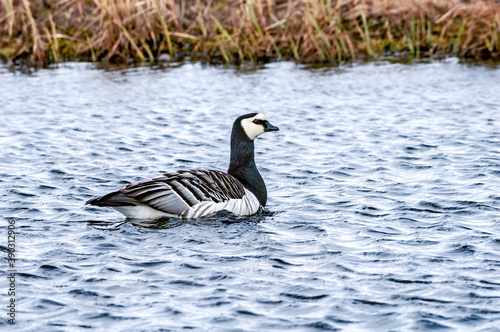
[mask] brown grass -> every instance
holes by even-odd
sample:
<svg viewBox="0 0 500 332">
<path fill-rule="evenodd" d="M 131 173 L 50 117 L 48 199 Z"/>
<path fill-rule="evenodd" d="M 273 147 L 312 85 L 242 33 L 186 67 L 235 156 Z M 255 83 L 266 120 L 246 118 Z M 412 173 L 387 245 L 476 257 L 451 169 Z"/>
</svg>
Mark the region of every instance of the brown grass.
<svg viewBox="0 0 500 332">
<path fill-rule="evenodd" d="M 361 57 L 403 53 L 415 57 L 452 55 L 467 58 L 500 60 L 500 2 L 491 0 L 394 0 L 222 0 L 179 0 L 0 0 L 0 58 L 14 60 L 27 59 L 34 64 L 44 64 L 66 60 L 107 61 L 154 60 L 162 57 L 203 59 L 230 63 L 267 61 L 271 59 L 293 59 L 300 62 L 337 62 Z"/>
</svg>

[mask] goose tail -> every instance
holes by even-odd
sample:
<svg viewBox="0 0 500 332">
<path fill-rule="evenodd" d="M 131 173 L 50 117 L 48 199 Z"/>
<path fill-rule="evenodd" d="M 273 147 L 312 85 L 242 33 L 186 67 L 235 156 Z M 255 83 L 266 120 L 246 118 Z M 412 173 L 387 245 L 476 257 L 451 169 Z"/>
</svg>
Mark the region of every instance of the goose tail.
<svg viewBox="0 0 500 332">
<path fill-rule="evenodd" d="M 116 191 L 100 197 L 88 200 L 85 204 L 88 205 L 92 205 L 102 207 L 109 207 L 130 206 L 135 206 L 139 203 L 134 199 L 127 196 L 120 191 Z"/>
</svg>

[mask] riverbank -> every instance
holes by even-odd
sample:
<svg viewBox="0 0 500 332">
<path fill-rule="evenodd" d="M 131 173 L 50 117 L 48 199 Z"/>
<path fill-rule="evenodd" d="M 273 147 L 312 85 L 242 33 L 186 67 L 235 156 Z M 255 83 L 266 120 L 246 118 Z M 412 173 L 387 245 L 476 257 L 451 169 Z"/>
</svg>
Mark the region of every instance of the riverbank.
<svg viewBox="0 0 500 332">
<path fill-rule="evenodd" d="M 414 58 L 450 56 L 475 59 L 500 59 L 500 3 L 495 1 L 411 0 L 388 1 L 384 0 L 301 0 L 275 1 L 269 0 L 225 1 L 121 0 L 117 1 L 101 0 L 55 0 L 50 2 L 21 0 L 0 0 L 0 56 L 3 60 L 16 62 L 24 61 L 34 65 L 41 65 L 70 60 L 120 62 L 194 59 L 228 63 L 253 62 L 266 62 L 273 59 L 303 62 L 340 62 L 357 58 L 404 54 Z"/>
</svg>

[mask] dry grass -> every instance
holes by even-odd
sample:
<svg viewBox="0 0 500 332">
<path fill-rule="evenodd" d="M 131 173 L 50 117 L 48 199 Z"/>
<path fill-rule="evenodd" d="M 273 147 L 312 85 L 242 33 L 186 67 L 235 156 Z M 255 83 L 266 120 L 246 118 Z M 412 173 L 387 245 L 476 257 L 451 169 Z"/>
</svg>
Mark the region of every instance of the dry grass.
<svg viewBox="0 0 500 332">
<path fill-rule="evenodd" d="M 153 60 L 164 54 L 174 57 L 188 56 L 192 58 L 226 62 L 265 61 L 272 59 L 294 59 L 301 62 L 343 61 L 363 56 L 377 56 L 402 52 L 415 57 L 447 55 L 479 59 L 500 59 L 500 2 L 491 0 L 394 0 L 225 0 L 221 1 L 207 0 L 44 0 L 0 0 L 0 57 L 13 60 L 27 59 L 34 64 L 45 64 L 62 60 L 127 61 L 131 59 L 140 61 Z"/>
</svg>

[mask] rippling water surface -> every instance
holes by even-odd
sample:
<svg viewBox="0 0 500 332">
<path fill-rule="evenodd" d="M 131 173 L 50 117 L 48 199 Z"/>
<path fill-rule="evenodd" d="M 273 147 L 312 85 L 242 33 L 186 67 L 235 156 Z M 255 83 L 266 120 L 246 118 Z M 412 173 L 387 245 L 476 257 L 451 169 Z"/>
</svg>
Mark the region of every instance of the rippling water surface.
<svg viewBox="0 0 500 332">
<path fill-rule="evenodd" d="M 270 64 L 258 70 L 242 71 L 191 64 L 162 69 L 138 68 L 121 71 L 103 71 L 86 64 L 70 64 L 29 75 L 11 73 L 0 67 L 0 212 L 2 217 L 2 309 L 8 300 L 5 283 L 7 220 L 15 220 L 17 231 L 17 305 L 16 330 L 72 331 L 89 329 L 134 331 L 195 329 L 208 331 L 329 330 L 363 331 L 444 329 L 500 331 L 500 68 L 462 64 L 452 60 L 408 65 L 383 62 L 331 68 L 309 69 L 289 63 Z M 282 131 L 263 135 L 256 141 L 257 163 L 269 189 L 268 212 L 247 219 L 224 214 L 203 220 L 145 222 L 126 220 L 114 210 L 84 206 L 85 201 L 133 182 L 145 180 L 179 168 L 228 169 L 230 127 L 235 117 L 248 112 L 262 112 Z M 0 326 L 6 327 L 6 308 L 1 310 Z"/>
</svg>

